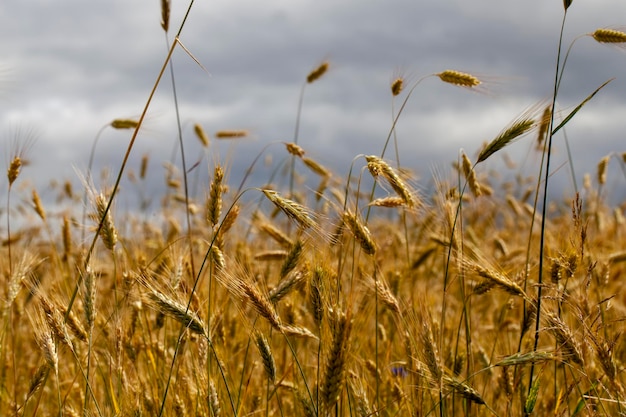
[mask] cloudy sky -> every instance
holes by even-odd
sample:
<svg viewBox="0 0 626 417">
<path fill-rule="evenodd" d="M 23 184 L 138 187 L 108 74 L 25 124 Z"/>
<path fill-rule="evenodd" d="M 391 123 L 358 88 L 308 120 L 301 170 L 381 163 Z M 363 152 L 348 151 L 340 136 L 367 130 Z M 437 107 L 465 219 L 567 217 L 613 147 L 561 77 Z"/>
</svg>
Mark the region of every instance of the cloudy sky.
<svg viewBox="0 0 626 417">
<path fill-rule="evenodd" d="M 398 74 L 410 81 L 447 69 L 466 71 L 485 79 L 485 87 L 479 94 L 448 85 L 433 77 L 423 80 L 410 98 L 397 130 L 402 163 L 416 171 L 422 184 L 428 183 L 433 171 L 447 172 L 461 148 L 474 157 L 477 150 L 524 110 L 551 96 L 558 36 L 563 12 L 562 0 L 340 0 L 210 0 L 196 0 L 180 39 L 210 74 L 206 72 L 178 47 L 173 60 L 184 139 L 190 165 L 204 155 L 192 131 L 193 122 L 202 124 L 209 134 L 222 129 L 248 129 L 252 137 L 234 144 L 214 143 L 199 168 L 205 177 L 218 152 L 229 162 L 231 179 L 238 179 L 263 147 L 274 141 L 292 141 L 300 89 L 307 74 L 325 59 L 331 63 L 330 71 L 319 81 L 306 87 L 299 142 L 309 154 L 344 178 L 356 154 L 380 154 L 391 125 L 392 101 L 388 84 Z M 5 164 L 15 148 L 15 137 L 37 137 L 27 154 L 31 163 L 22 173 L 44 194 L 50 179 L 78 181 L 77 171 L 84 173 L 93 142 L 100 131 L 95 167 L 118 170 L 131 133 L 102 128 L 115 118 L 138 118 L 168 50 L 157 0 L 3 0 L 0 4 L 0 47 L 3 58 L 0 69 L 0 126 Z M 594 172 L 598 161 L 610 152 L 625 152 L 626 104 L 626 51 L 598 44 L 588 36 L 574 44 L 562 82 L 559 105 L 569 110 L 610 77 L 617 78 L 578 114 L 566 129 L 580 183 L 583 172 Z M 163 185 L 162 162 L 171 159 L 177 135 L 171 79 L 166 75 L 158 89 L 129 164 L 135 171 L 143 154 L 150 153 L 150 176 L 156 190 Z M 564 32 L 566 46 L 577 36 L 599 28 L 626 25 L 626 2 L 622 0 L 573 0 Z M 536 154 L 527 155 L 535 137 L 529 137 L 510 147 L 509 155 L 522 166 L 536 167 Z M 565 188 L 569 185 L 562 136 L 555 145 L 555 163 Z M 623 194 L 626 186 L 616 159 L 611 160 L 609 187 Z M 177 31 L 188 2 L 173 0 L 170 37 Z M 269 148 L 275 162 L 285 156 L 282 148 L 275 145 Z M 495 158 L 482 169 L 499 169 L 500 158 Z"/>
</svg>

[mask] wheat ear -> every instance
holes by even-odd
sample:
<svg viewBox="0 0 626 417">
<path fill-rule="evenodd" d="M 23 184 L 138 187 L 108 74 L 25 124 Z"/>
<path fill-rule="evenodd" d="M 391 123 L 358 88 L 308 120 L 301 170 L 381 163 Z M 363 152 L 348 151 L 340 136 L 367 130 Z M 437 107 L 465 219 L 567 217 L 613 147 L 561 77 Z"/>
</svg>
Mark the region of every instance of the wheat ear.
<svg viewBox="0 0 626 417">
<path fill-rule="evenodd" d="M 342 312 L 336 311 L 335 316 L 332 321 L 332 342 L 325 368 L 325 372 L 321 388 L 322 401 L 328 411 L 338 401 L 342 385 L 344 381 L 346 367 L 347 351 L 349 344 L 351 325 L 350 319 Z"/>
</svg>

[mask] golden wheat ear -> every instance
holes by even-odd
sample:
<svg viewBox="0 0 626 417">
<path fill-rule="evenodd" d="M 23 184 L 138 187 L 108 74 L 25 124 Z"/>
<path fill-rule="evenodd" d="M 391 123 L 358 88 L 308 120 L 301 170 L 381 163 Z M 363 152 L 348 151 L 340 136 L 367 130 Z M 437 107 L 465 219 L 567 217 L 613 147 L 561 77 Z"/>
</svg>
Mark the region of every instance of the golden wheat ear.
<svg viewBox="0 0 626 417">
<path fill-rule="evenodd" d="M 324 61 L 316 68 L 310 72 L 307 76 L 307 83 L 312 83 L 320 79 L 328 70 L 330 66 L 330 64 L 328 61 Z"/>
<path fill-rule="evenodd" d="M 619 30 L 612 29 L 606 28 L 600 28 L 589 35 L 594 38 L 593 39 L 600 43 L 621 44 L 626 43 L 626 32 Z"/>
<path fill-rule="evenodd" d="M 468 88 L 473 88 L 478 86 L 482 84 L 482 81 L 477 77 L 471 74 L 459 71 L 453 70 L 445 70 L 445 71 L 435 74 L 443 82 L 457 86 Z"/>
</svg>

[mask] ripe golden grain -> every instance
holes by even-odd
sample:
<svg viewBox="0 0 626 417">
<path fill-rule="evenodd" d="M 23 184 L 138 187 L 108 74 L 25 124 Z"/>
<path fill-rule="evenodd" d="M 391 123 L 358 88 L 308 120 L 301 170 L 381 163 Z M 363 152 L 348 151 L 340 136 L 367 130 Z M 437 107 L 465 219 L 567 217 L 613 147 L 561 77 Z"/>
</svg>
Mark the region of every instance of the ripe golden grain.
<svg viewBox="0 0 626 417">
<path fill-rule="evenodd" d="M 257 226 L 261 232 L 265 233 L 279 244 L 284 247 L 291 247 L 293 244 L 293 242 L 286 234 L 270 223 L 266 221 L 264 221 Z"/>
<path fill-rule="evenodd" d="M 301 158 L 302 157 L 304 156 L 305 152 L 300 146 L 294 143 L 286 143 L 285 145 L 287 150 L 290 154 Z"/>
<path fill-rule="evenodd" d="M 146 174 L 148 166 L 149 158 L 148 154 L 144 154 L 142 157 L 140 165 L 140 173 L 139 175 L 140 179 L 145 179 Z"/>
<path fill-rule="evenodd" d="M 210 225 L 215 226 L 218 224 L 222 208 L 222 199 L 224 172 L 223 168 L 219 165 L 215 167 L 212 181 L 210 187 L 210 191 L 209 198 L 207 202 L 207 220 Z"/>
<path fill-rule="evenodd" d="M 468 156 L 462 151 L 462 164 L 463 172 L 472 193 L 476 197 L 482 196 L 482 189 L 480 183 L 478 182 L 476 173 L 474 169 Z"/>
<path fill-rule="evenodd" d="M 367 163 L 368 169 L 374 178 L 382 176 L 399 196 L 404 200 L 406 205 L 410 208 L 415 207 L 417 203 L 412 191 L 400 177 L 393 168 L 382 159 L 374 155 L 365 156 Z"/>
<path fill-rule="evenodd" d="M 597 169 L 597 176 L 598 184 L 603 186 L 606 182 L 607 176 L 607 169 L 608 165 L 611 155 L 606 155 L 608 156 L 603 157 L 598 164 Z"/>
<path fill-rule="evenodd" d="M 542 143 L 547 136 L 549 132 L 550 123 L 551 117 L 551 105 L 546 106 L 542 115 L 539 122 L 537 142 L 538 148 L 540 148 Z"/>
<path fill-rule="evenodd" d="M 111 127 L 115 129 L 135 129 L 138 125 L 138 121 L 131 119 L 114 119 L 110 124 Z"/>
<path fill-rule="evenodd" d="M 97 221 L 102 221 L 103 225 L 100 231 L 100 236 L 106 248 L 113 251 L 118 239 L 118 235 L 112 217 L 111 211 L 106 211 L 108 201 L 103 194 L 100 194 L 95 197 L 95 201 L 97 216 Z"/>
<path fill-rule="evenodd" d="M 165 32 L 168 32 L 169 28 L 170 15 L 171 7 L 170 0 L 161 0 L 161 26 Z"/>
<path fill-rule="evenodd" d="M 325 372 L 320 389 L 322 402 L 328 411 L 331 409 L 339 399 L 340 389 L 343 384 L 346 370 L 347 350 L 350 345 L 351 321 L 344 313 L 337 311 L 332 321 L 332 340 L 330 350 L 327 361 L 325 365 Z"/>
<path fill-rule="evenodd" d="M 435 74 L 444 82 L 454 85 L 468 88 L 472 88 L 477 86 L 481 84 L 481 81 L 476 77 L 468 73 L 452 70 L 446 70 L 442 72 Z"/>
<path fill-rule="evenodd" d="M 179 302 L 157 290 L 152 288 L 147 295 L 149 301 L 158 311 L 176 320 L 194 333 L 208 337 L 208 333 L 202 319 L 194 312 L 187 308 L 187 306 Z"/>
<path fill-rule="evenodd" d="M 315 228 L 316 224 L 314 220 L 311 217 L 308 210 L 303 206 L 289 199 L 282 197 L 275 191 L 267 189 L 262 189 L 263 194 L 279 209 L 290 219 L 294 221 L 304 228 Z"/>
<path fill-rule="evenodd" d="M 306 157 L 302 157 L 302 162 L 313 172 L 321 177 L 326 177 L 330 176 L 330 171 L 326 168 L 314 160 L 310 158 Z"/>
<path fill-rule="evenodd" d="M 267 340 L 262 333 L 257 331 L 254 338 L 255 342 L 260 354 L 265 372 L 269 380 L 273 383 L 276 381 L 276 367 L 274 358 L 272 354 L 271 349 Z"/>
<path fill-rule="evenodd" d="M 579 344 L 575 339 L 572 331 L 561 318 L 552 313 L 546 313 L 544 315 L 548 328 L 555 338 L 558 346 L 562 353 L 563 359 L 569 362 L 580 365 L 584 364 L 581 348 Z"/>
<path fill-rule="evenodd" d="M 329 68 L 329 64 L 330 65 L 328 61 L 325 61 L 307 75 L 307 83 L 312 83 L 319 79 L 326 73 Z"/>
<path fill-rule="evenodd" d="M 267 251 L 260 252 L 254 255 L 254 259 L 260 261 L 282 261 L 288 256 L 289 252 L 285 250 L 269 250 Z"/>
<path fill-rule="evenodd" d="M 618 30 L 603 28 L 599 28 L 590 35 L 598 42 L 603 43 L 610 43 L 615 44 L 622 43 L 626 43 L 626 32 Z"/>
<path fill-rule="evenodd" d="M 71 253 L 72 247 L 71 232 L 70 221 L 69 217 L 66 213 L 63 217 L 62 230 L 63 254 L 64 259 L 67 260 Z"/>
<path fill-rule="evenodd" d="M 406 206 L 406 202 L 400 197 L 396 197 L 390 196 L 392 197 L 386 197 L 375 199 L 369 204 L 371 206 L 392 208 Z"/>
<path fill-rule="evenodd" d="M 281 279 L 287 276 L 298 264 L 303 252 L 304 246 L 301 240 L 297 240 L 291 248 L 285 258 L 280 271 L 280 277 Z"/>
<path fill-rule="evenodd" d="M 231 139 L 247 137 L 249 133 L 248 131 L 244 130 L 220 130 L 222 131 L 217 131 L 215 134 L 215 138 L 220 139 Z"/>
<path fill-rule="evenodd" d="M 210 141 L 208 136 L 201 125 L 197 123 L 195 124 L 194 125 L 194 131 L 197 137 L 200 141 L 203 147 L 208 148 L 210 144 Z"/>
<path fill-rule="evenodd" d="M 19 175 L 21 167 L 22 167 L 22 160 L 19 156 L 15 156 L 12 160 L 7 171 L 7 175 L 9 183 L 9 188 L 13 184 Z"/>
<path fill-rule="evenodd" d="M 348 226 L 356 240 L 367 255 L 375 255 L 377 248 L 369 230 L 355 214 L 349 210 L 348 210 L 343 213 L 342 219 L 344 224 Z"/>
<path fill-rule="evenodd" d="M 476 262 L 469 260 L 464 260 L 463 262 L 466 267 L 474 272 L 494 285 L 513 295 L 519 296 L 526 299 L 529 299 L 523 289 L 516 283 L 503 274 L 494 270 L 495 269 L 488 268 L 481 265 Z"/>
<path fill-rule="evenodd" d="M 35 211 L 39 216 L 42 220 L 46 221 L 46 213 L 43 207 L 39 196 L 36 190 L 32 190 L 32 199 L 33 207 Z"/>
<path fill-rule="evenodd" d="M 398 96 L 403 90 L 404 86 L 404 82 L 403 78 L 396 78 L 391 84 L 391 91 L 393 96 Z"/>
</svg>

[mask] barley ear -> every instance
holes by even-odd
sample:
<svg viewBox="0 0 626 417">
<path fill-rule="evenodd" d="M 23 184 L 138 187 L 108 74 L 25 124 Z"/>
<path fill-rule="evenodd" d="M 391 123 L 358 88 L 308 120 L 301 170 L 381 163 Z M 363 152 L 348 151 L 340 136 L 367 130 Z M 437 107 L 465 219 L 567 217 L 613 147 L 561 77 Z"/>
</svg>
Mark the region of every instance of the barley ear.
<svg viewBox="0 0 626 417">
<path fill-rule="evenodd" d="M 478 157 L 476 164 L 484 161 L 492 155 L 502 149 L 534 128 L 536 125 L 535 121 L 531 118 L 527 117 L 522 117 L 514 122 L 483 148 Z"/>
<path fill-rule="evenodd" d="M 108 199 L 101 193 L 95 197 L 95 202 L 97 217 L 97 221 L 102 222 L 102 227 L 100 231 L 100 236 L 106 248 L 112 251 L 117 243 L 118 238 L 117 231 L 115 227 L 110 208 L 107 212 Z"/>
<path fill-rule="evenodd" d="M 276 379 L 276 367 L 273 355 L 272 354 L 271 349 L 267 340 L 263 334 L 257 331 L 254 336 L 255 343 L 260 353 L 264 368 L 267 376 L 272 383 L 275 383 Z"/>
<path fill-rule="evenodd" d="M 171 7 L 170 0 L 161 0 L 161 26 L 165 32 L 168 32 L 169 28 L 170 15 Z"/>
<path fill-rule="evenodd" d="M 111 127 L 115 129 L 134 129 L 138 126 L 139 122 L 133 119 L 114 119 L 110 124 Z"/>
<path fill-rule="evenodd" d="M 197 137 L 200 141 L 203 147 L 208 148 L 210 143 L 209 137 L 208 136 L 203 128 L 200 124 L 196 123 L 195 125 L 194 123 L 194 131 Z"/>
<path fill-rule="evenodd" d="M 325 366 L 325 372 L 321 388 L 322 401 L 327 410 L 331 409 L 339 399 L 342 385 L 344 381 L 351 326 L 351 322 L 345 313 L 337 311 L 332 321 L 332 342 L 330 351 Z"/>
<path fill-rule="evenodd" d="M 403 90 L 404 86 L 404 82 L 403 78 L 399 77 L 394 80 L 391 84 L 391 90 L 392 94 L 394 97 L 399 95 Z"/>
<path fill-rule="evenodd" d="M 217 391 L 213 380 L 209 380 L 209 393 L 207 397 L 207 401 L 211 412 L 211 416 L 218 417 L 221 415 L 221 410 L 220 403 Z"/>
<path fill-rule="evenodd" d="M 606 155 L 608 156 L 603 157 L 598 164 L 597 169 L 597 176 L 598 184 L 603 186 L 606 182 L 607 174 L 607 168 L 611 155 Z"/>
<path fill-rule="evenodd" d="M 9 188 L 13 184 L 19 175 L 21 167 L 22 167 L 22 161 L 20 157 L 21 156 L 15 156 L 11 162 L 7 171 L 7 176 L 9 183 Z"/>
<path fill-rule="evenodd" d="M 262 191 L 267 198 L 289 218 L 297 223 L 305 229 L 310 228 L 315 228 L 316 224 L 305 207 L 289 199 L 282 197 L 275 191 L 267 189 L 262 189 Z"/>
<path fill-rule="evenodd" d="M 476 198 L 482 195 L 482 190 L 479 182 L 478 181 L 476 173 L 472 166 L 471 162 L 468 156 L 463 152 L 462 155 L 462 164 L 463 172 L 465 176 L 470 189 L 472 193 Z"/>
<path fill-rule="evenodd" d="M 328 61 L 325 61 L 309 73 L 307 77 L 307 83 L 312 83 L 321 78 L 327 71 L 330 65 Z"/>
<path fill-rule="evenodd" d="M 601 28 L 594 31 L 591 35 L 597 42 L 602 43 L 609 43 L 613 44 L 626 43 L 626 33 L 618 30 Z"/>
<path fill-rule="evenodd" d="M 35 212 L 39 215 L 40 218 L 45 221 L 46 219 L 46 213 L 43 207 L 39 196 L 36 190 L 32 190 L 32 201 Z"/>
<path fill-rule="evenodd" d="M 471 88 L 476 87 L 482 83 L 478 78 L 468 73 L 452 70 L 446 70 L 442 72 L 435 74 L 442 81 L 446 83 L 458 86 L 467 88 Z"/>
<path fill-rule="evenodd" d="M 375 255 L 377 248 L 369 230 L 355 214 L 349 210 L 344 212 L 342 219 L 344 223 L 349 227 L 355 239 L 359 244 L 365 253 L 369 255 Z"/>
<path fill-rule="evenodd" d="M 235 139 L 240 138 L 247 137 L 249 133 L 245 130 L 220 130 L 215 133 L 215 138 L 218 139 Z"/>
<path fill-rule="evenodd" d="M 214 172 L 213 179 L 210 186 L 210 192 L 207 204 L 207 221 L 213 226 L 217 225 L 221 216 L 222 204 L 223 183 L 224 175 L 224 169 L 219 165 L 215 167 Z"/>
</svg>

